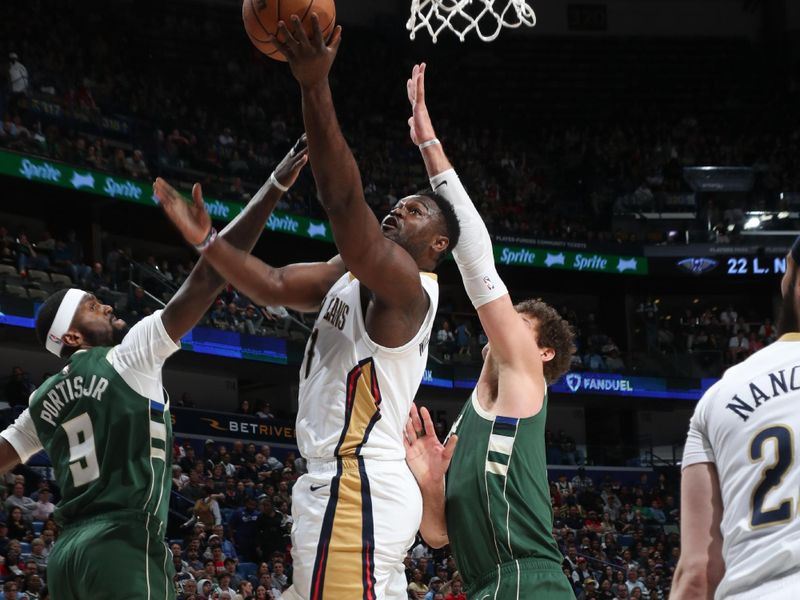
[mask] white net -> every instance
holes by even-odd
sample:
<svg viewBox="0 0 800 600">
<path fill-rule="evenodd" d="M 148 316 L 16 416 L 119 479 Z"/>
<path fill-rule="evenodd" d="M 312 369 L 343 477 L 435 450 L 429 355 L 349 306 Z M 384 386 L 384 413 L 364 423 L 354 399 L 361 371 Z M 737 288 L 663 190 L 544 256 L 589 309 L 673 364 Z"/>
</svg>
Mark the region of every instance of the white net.
<svg viewBox="0 0 800 600">
<path fill-rule="evenodd" d="M 440 33 L 445 30 L 449 30 L 456 34 L 463 43 L 467 34 L 474 31 L 482 41 L 492 41 L 496 39 L 503 28 L 516 28 L 524 25 L 532 28 L 536 23 L 536 16 L 532 7 L 524 0 L 412 0 L 411 16 L 406 26 L 410 33 L 410 38 L 414 40 L 417 32 L 422 29 L 427 30 L 435 43 Z"/>
</svg>

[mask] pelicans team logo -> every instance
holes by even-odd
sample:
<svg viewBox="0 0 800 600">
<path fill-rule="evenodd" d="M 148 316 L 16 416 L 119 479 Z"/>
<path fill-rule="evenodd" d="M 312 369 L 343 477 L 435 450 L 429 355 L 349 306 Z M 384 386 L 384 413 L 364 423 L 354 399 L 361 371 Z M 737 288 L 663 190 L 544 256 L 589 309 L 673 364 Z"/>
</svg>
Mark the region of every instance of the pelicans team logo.
<svg viewBox="0 0 800 600">
<path fill-rule="evenodd" d="M 693 258 L 688 258 L 678 261 L 677 264 L 681 269 L 694 275 L 700 275 L 714 270 L 718 265 L 718 261 L 713 259 L 704 257 L 697 258 L 691 257 Z"/>
<path fill-rule="evenodd" d="M 578 391 L 581 385 L 582 379 L 581 375 L 576 373 L 569 373 L 566 378 L 566 383 L 568 387 L 573 393 Z"/>
</svg>

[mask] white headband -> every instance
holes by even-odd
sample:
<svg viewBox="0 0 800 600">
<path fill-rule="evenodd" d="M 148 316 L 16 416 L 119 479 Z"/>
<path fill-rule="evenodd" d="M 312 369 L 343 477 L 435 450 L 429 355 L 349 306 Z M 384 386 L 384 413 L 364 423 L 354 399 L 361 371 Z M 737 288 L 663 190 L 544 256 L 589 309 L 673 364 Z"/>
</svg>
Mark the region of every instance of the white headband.
<svg viewBox="0 0 800 600">
<path fill-rule="evenodd" d="M 46 349 L 60 358 L 64 344 L 62 338 L 69 329 L 75 314 L 86 294 L 83 290 L 73 288 L 68 291 L 60 304 L 54 320 L 49 330 L 46 342 Z"/>
</svg>

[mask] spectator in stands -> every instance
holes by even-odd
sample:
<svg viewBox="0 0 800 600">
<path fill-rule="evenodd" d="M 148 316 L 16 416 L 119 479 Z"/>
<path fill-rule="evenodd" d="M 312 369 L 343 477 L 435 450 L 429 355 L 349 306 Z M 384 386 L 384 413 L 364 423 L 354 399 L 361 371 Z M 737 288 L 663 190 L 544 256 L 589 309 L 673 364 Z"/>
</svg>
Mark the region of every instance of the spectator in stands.
<svg viewBox="0 0 800 600">
<path fill-rule="evenodd" d="M 438 576 L 433 576 L 429 582 L 429 591 L 425 596 L 425 600 L 433 600 L 434 596 L 442 590 L 443 582 Z"/>
<path fill-rule="evenodd" d="M 258 409 L 255 414 L 258 418 L 263 419 L 274 419 L 275 415 L 271 411 L 271 407 L 269 402 L 264 399 L 260 399 Z M 264 457 L 269 458 L 268 454 Z M 262 453 L 263 455 L 263 448 Z"/>
<path fill-rule="evenodd" d="M 263 330 L 264 316 L 252 305 L 248 305 L 243 316 L 244 323 L 246 332 L 251 335 L 258 335 L 262 334 Z"/>
<path fill-rule="evenodd" d="M 20 507 L 16 505 L 10 508 L 9 513 L 8 526 L 9 532 L 8 534 L 10 539 L 14 540 L 27 541 L 32 538 L 32 533 L 29 525 L 29 521 L 23 516 L 23 512 Z"/>
<path fill-rule="evenodd" d="M 8 498 L 5 503 L 6 510 L 10 513 L 12 512 L 13 508 L 19 508 L 21 512 L 20 516 L 29 519 L 37 507 L 37 503 L 32 500 L 31 498 L 24 495 L 24 484 L 19 482 L 14 484 L 13 489 L 13 493 Z"/>
<path fill-rule="evenodd" d="M 234 537 L 237 550 L 243 560 L 253 562 L 257 557 L 256 547 L 257 545 L 257 521 L 260 515 L 256 508 L 257 504 L 255 499 L 248 495 L 244 501 L 244 506 L 236 510 L 231 519 L 230 525 L 234 532 Z"/>
<path fill-rule="evenodd" d="M 442 321 L 441 325 L 436 334 L 436 343 L 437 351 L 442 354 L 444 360 L 449 362 L 451 355 L 455 352 L 457 348 L 454 334 L 451 329 L 450 322 L 446 319 Z"/>
<path fill-rule="evenodd" d="M 50 261 L 46 255 L 38 253 L 29 239 L 27 233 L 20 231 L 15 249 L 17 262 L 16 266 L 21 277 L 27 277 L 27 272 L 29 268 L 44 270 L 50 269 Z"/>
<path fill-rule="evenodd" d="M 143 158 L 141 150 L 136 149 L 131 156 L 127 157 L 124 162 L 124 167 L 129 176 L 135 179 L 146 179 L 150 177 L 149 170 Z"/>
<path fill-rule="evenodd" d="M 627 587 L 629 594 L 631 594 L 635 588 L 639 588 L 643 593 L 645 589 L 645 584 L 639 579 L 639 575 L 637 569 L 629 569 L 627 573 L 626 587 Z"/>
<path fill-rule="evenodd" d="M 273 589 L 276 590 L 281 594 L 285 591 L 288 586 L 288 577 L 285 571 L 285 565 L 283 561 L 278 559 L 273 559 L 273 571 L 271 576 Z"/>
<path fill-rule="evenodd" d="M 83 287 L 87 292 L 91 292 L 97 295 L 101 295 L 105 292 L 108 292 L 110 283 L 104 271 L 102 263 L 96 261 L 92 266 L 91 270 L 85 278 L 83 282 Z"/>
<path fill-rule="evenodd" d="M 16 111 L 19 102 L 21 98 L 29 94 L 29 78 L 27 68 L 19 61 L 19 57 L 17 53 L 12 51 L 9 55 L 9 63 L 8 78 L 11 95 L 10 107 L 11 111 Z"/>
<path fill-rule="evenodd" d="M 423 573 L 418 568 L 413 570 L 412 581 L 408 587 L 409 597 L 415 600 L 424 600 L 424 599 L 430 589 L 423 579 Z"/>
<path fill-rule="evenodd" d="M 238 591 L 232 600 L 248 600 L 252 598 L 253 594 L 253 585 L 250 581 L 244 580 L 238 584 Z"/>
<path fill-rule="evenodd" d="M 275 551 L 284 552 L 286 548 L 286 532 L 283 527 L 283 515 L 274 509 L 271 499 L 264 495 L 259 500 L 260 512 L 256 523 L 257 537 L 260 541 L 260 555 L 262 560 L 271 557 Z"/>
<path fill-rule="evenodd" d="M 32 519 L 39 521 L 46 521 L 54 511 L 55 505 L 50 500 L 50 490 L 47 488 L 41 488 L 38 493 L 38 499 L 36 502 L 36 506 L 33 510 L 31 515 Z"/>
<path fill-rule="evenodd" d="M 740 330 L 735 335 L 730 338 L 728 345 L 730 364 L 735 364 L 745 359 L 749 354 L 749 343 L 745 335 L 744 331 Z"/>
<path fill-rule="evenodd" d="M 461 579 L 455 579 L 452 583 L 451 587 L 451 591 L 445 596 L 445 600 L 467 600 L 467 596 L 463 593 L 462 589 L 463 585 Z"/>
<path fill-rule="evenodd" d="M 20 598 L 18 594 L 18 586 L 16 581 L 7 581 L 3 586 L 3 600 L 17 600 Z"/>
<path fill-rule="evenodd" d="M 147 315 L 150 311 L 144 292 L 144 289 L 138 286 L 133 286 L 128 298 L 127 311 L 136 321 Z"/>
</svg>

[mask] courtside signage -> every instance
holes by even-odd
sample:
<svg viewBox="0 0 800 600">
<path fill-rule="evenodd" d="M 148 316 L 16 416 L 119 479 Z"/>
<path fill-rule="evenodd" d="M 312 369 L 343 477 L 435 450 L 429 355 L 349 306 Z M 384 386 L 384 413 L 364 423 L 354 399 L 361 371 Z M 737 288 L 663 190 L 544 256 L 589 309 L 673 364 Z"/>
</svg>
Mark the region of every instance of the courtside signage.
<svg viewBox="0 0 800 600">
<path fill-rule="evenodd" d="M 91 193 L 111 199 L 132 202 L 148 206 L 157 206 L 158 202 L 149 184 L 86 169 L 77 169 L 62 163 L 0 150 L 0 173 L 37 182 Z M 635 257 L 593 253 L 587 249 L 579 252 L 494 244 L 495 260 L 501 265 L 600 273 L 642 275 L 648 274 L 648 259 L 640 256 Z M 326 222 L 277 211 L 270 216 L 265 229 L 306 238 L 333 242 L 332 232 Z M 241 204 L 210 198 L 206 198 L 205 203 L 209 214 L 215 219 L 228 222 L 234 219 L 245 208 Z"/>
<path fill-rule="evenodd" d="M 615 374 L 591 373 L 568 373 L 549 387 L 550 391 L 554 392 L 574 395 L 579 394 L 591 394 L 613 396 L 633 396 L 637 397 L 694 400 L 699 400 L 708 388 L 715 383 L 716 379 L 688 380 L 679 382 L 665 378 L 637 377 Z"/>
<path fill-rule="evenodd" d="M 562 250 L 556 251 L 533 247 L 494 245 L 495 261 L 502 265 L 535 267 L 549 269 L 558 269 L 585 272 L 620 274 L 647 275 L 648 271 L 648 260 L 644 257 L 635 257 L 593 253 L 588 250 L 578 252 Z"/>
<path fill-rule="evenodd" d="M 6 151 L 0 151 L 0 173 L 36 182 L 87 192 L 110 199 L 127 201 L 149 206 L 158 206 L 158 201 L 155 197 L 149 184 L 86 169 L 77 169 L 59 162 L 22 155 Z M 266 229 L 308 238 L 334 242 L 327 223 L 296 215 L 274 211 L 266 225 Z M 215 199 L 207 198 L 205 202 L 209 214 L 214 218 L 221 221 L 231 221 L 244 209 L 242 204 Z"/>
</svg>

